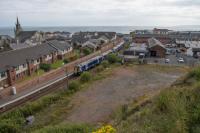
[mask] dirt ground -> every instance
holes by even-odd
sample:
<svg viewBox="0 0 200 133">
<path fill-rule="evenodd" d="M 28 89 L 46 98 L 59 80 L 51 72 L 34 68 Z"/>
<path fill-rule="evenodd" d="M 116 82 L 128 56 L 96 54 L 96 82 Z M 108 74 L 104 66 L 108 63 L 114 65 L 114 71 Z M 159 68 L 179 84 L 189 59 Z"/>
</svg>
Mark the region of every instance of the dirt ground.
<svg viewBox="0 0 200 133">
<path fill-rule="evenodd" d="M 71 101 L 72 109 L 66 119 L 67 122 L 80 123 L 87 123 L 96 124 L 100 123 L 105 122 L 109 119 L 109 117 L 113 112 L 115 110 L 121 105 L 126 104 L 130 102 L 136 98 L 144 95 L 153 93 L 169 86 L 181 76 L 183 76 L 186 72 L 184 68 L 178 67 L 174 68 L 170 67 L 163 67 L 165 68 L 154 66 L 131 66 L 127 67 L 121 67 L 114 69 L 111 76 L 105 79 L 98 81 L 94 83 L 87 89 L 79 92 L 73 96 Z"/>
</svg>

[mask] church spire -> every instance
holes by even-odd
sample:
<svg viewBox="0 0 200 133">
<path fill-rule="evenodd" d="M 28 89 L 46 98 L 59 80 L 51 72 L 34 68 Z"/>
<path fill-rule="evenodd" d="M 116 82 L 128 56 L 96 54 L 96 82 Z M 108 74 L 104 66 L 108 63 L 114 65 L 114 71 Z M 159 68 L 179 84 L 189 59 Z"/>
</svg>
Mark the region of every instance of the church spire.
<svg viewBox="0 0 200 133">
<path fill-rule="evenodd" d="M 18 16 L 17 17 L 17 22 L 16 23 L 14 33 L 15 31 L 15 37 L 17 37 L 20 32 L 23 31 L 19 21 Z"/>
</svg>

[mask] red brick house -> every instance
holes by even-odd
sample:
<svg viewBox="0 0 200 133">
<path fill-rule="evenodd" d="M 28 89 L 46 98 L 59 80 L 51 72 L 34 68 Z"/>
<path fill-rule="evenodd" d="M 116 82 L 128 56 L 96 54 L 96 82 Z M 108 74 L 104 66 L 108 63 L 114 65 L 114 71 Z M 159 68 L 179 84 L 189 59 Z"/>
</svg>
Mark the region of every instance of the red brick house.
<svg viewBox="0 0 200 133">
<path fill-rule="evenodd" d="M 37 70 L 38 70 L 40 64 L 43 63 L 52 63 L 59 59 L 67 54 L 72 51 L 72 48 L 70 44 L 66 43 L 62 43 L 58 41 L 50 41 L 52 42 L 47 42 L 43 44 L 27 48 L 16 50 L 11 51 L 3 53 L 0 54 L 0 89 L 2 89 L 7 86 L 11 86 L 19 80 L 24 78 L 24 76 L 29 75 L 30 75 Z"/>
<path fill-rule="evenodd" d="M 150 56 L 154 57 L 165 58 L 166 53 L 166 49 L 162 43 L 158 40 L 154 38 L 152 38 L 148 40 L 148 47 Z"/>
</svg>

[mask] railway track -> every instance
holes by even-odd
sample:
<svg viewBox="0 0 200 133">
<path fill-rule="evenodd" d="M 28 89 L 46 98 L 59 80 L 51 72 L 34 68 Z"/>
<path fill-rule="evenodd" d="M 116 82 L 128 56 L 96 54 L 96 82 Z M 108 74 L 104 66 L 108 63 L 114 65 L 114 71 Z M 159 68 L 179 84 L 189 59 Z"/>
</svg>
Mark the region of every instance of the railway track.
<svg viewBox="0 0 200 133">
<path fill-rule="evenodd" d="M 69 74 L 68 76 L 65 76 L 58 79 L 51 83 L 39 88 L 38 89 L 31 92 L 27 94 L 10 101 L 4 104 L 0 105 L 0 113 L 3 113 L 12 109 L 14 109 L 14 108 L 24 104 L 28 101 L 32 101 L 37 99 L 40 98 L 40 97 L 50 93 L 51 92 L 56 91 L 54 90 L 58 90 L 58 88 L 61 88 L 67 86 L 66 82 L 67 80 L 71 80 L 75 78 L 73 74 Z"/>
<path fill-rule="evenodd" d="M 40 98 L 40 97 L 50 93 L 51 92 L 56 91 L 54 90 L 59 90 L 56 88 L 62 88 L 63 86 L 67 86 L 66 83 L 67 80 L 70 80 L 76 77 L 74 75 L 72 72 L 71 74 L 65 75 L 52 82 L 37 89 L 28 93 L 28 94 L 22 96 L 12 100 L 4 104 L 0 105 L 0 113 L 3 113 L 10 110 L 15 108 L 26 103 L 28 101 L 32 101 L 37 99 Z"/>
</svg>

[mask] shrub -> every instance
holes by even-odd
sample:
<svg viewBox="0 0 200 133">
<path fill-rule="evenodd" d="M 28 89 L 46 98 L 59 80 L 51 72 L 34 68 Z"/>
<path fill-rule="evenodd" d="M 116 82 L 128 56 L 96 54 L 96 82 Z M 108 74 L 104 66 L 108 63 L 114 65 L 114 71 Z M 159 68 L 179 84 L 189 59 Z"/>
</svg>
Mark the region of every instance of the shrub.
<svg viewBox="0 0 200 133">
<path fill-rule="evenodd" d="M 118 56 L 117 55 L 112 53 L 113 54 L 110 54 L 108 55 L 108 59 L 109 63 L 115 63 L 119 61 L 120 60 Z"/>
<path fill-rule="evenodd" d="M 90 81 L 91 79 L 91 74 L 89 72 L 85 72 L 83 73 L 82 73 L 80 77 L 80 81 L 84 83 Z"/>
<path fill-rule="evenodd" d="M 109 67 L 109 62 L 106 60 L 105 60 L 100 64 L 105 68 Z"/>
<path fill-rule="evenodd" d="M 69 62 L 69 60 L 67 59 L 65 59 L 63 60 L 64 64 L 70 63 Z"/>
<path fill-rule="evenodd" d="M 193 70 L 188 74 L 188 78 L 195 78 L 196 80 L 200 80 L 200 68 L 197 68 Z"/>
<path fill-rule="evenodd" d="M 45 71 L 45 72 L 50 71 L 51 67 L 51 66 L 52 65 L 48 64 L 42 63 L 44 64 L 40 64 L 40 68 Z"/>
<path fill-rule="evenodd" d="M 73 81 L 69 83 L 69 89 L 70 91 L 74 91 L 75 92 L 79 89 L 80 85 L 77 81 Z"/>
<path fill-rule="evenodd" d="M 83 51 L 84 55 L 88 55 L 92 53 L 92 51 L 88 48 L 84 48 Z"/>
<path fill-rule="evenodd" d="M 8 122 L 1 121 L 0 124 L 0 133 L 20 133 L 20 130 L 18 126 L 14 124 L 6 123 Z"/>
<path fill-rule="evenodd" d="M 100 72 L 104 70 L 104 67 L 101 65 L 96 68 L 96 72 Z"/>
<path fill-rule="evenodd" d="M 91 132 L 92 128 L 90 126 L 86 125 L 73 125 L 69 124 L 71 125 L 63 124 L 59 124 L 61 125 L 53 126 L 49 126 L 34 132 L 35 133 L 87 133 Z"/>
</svg>

